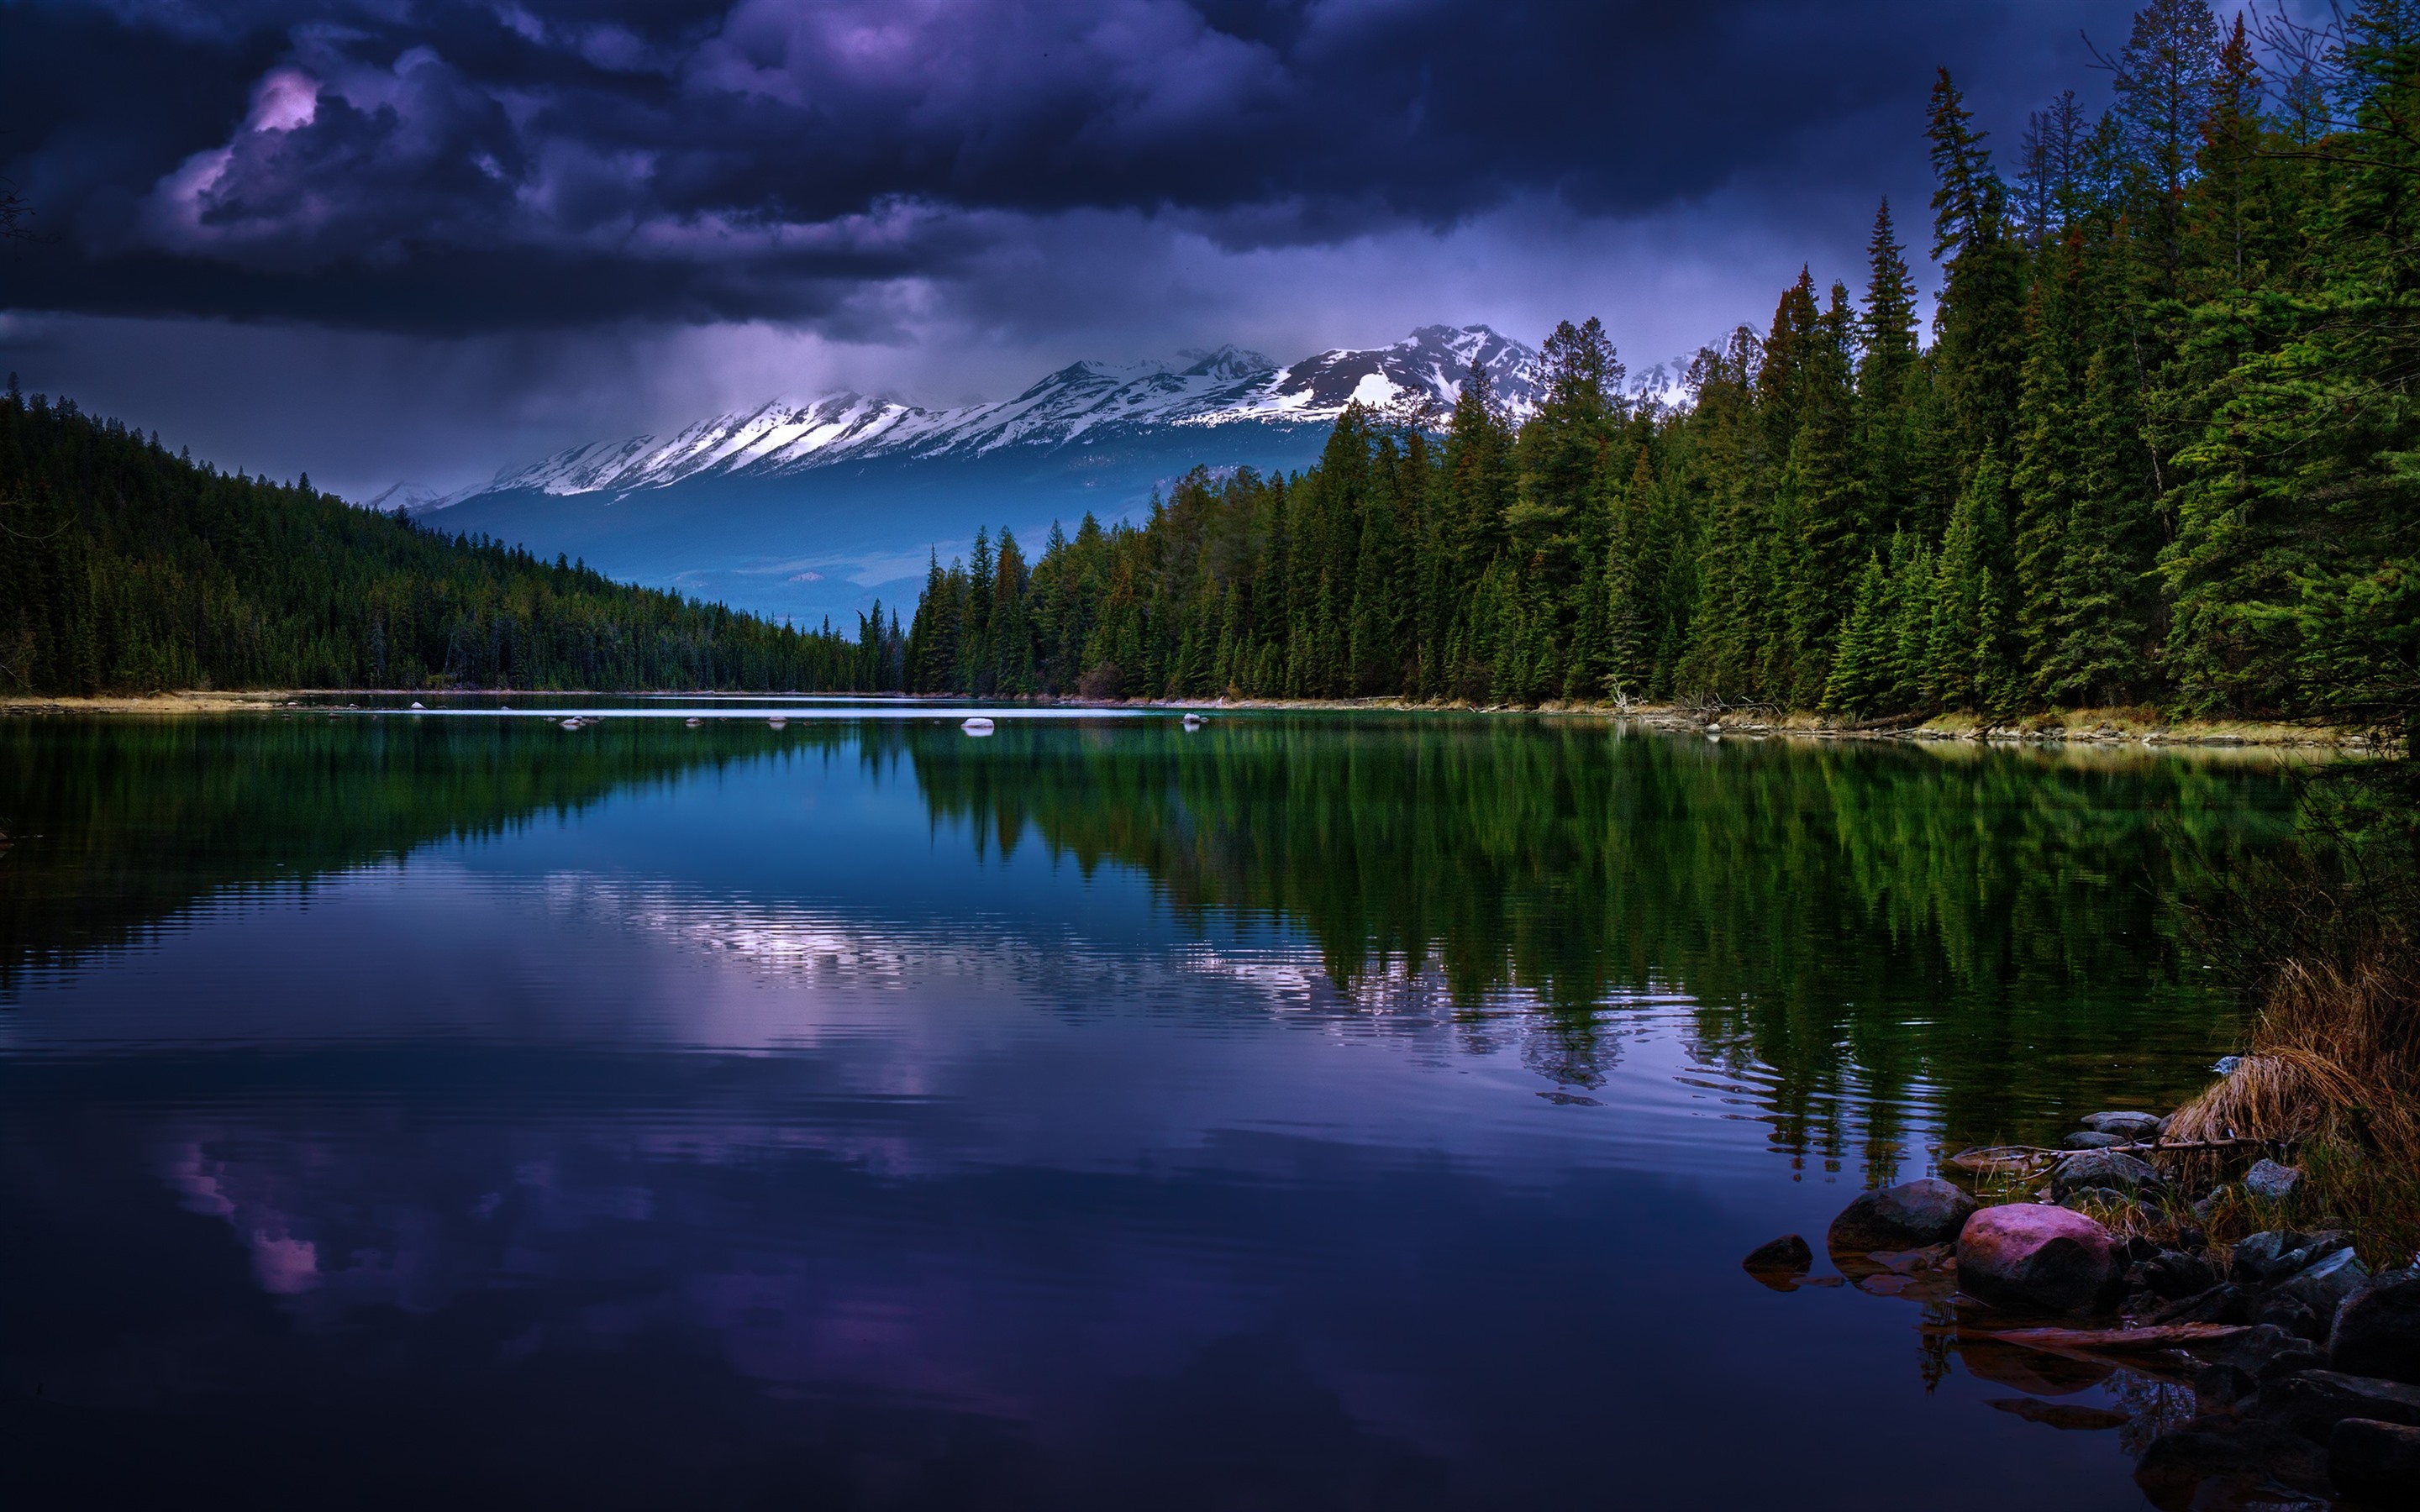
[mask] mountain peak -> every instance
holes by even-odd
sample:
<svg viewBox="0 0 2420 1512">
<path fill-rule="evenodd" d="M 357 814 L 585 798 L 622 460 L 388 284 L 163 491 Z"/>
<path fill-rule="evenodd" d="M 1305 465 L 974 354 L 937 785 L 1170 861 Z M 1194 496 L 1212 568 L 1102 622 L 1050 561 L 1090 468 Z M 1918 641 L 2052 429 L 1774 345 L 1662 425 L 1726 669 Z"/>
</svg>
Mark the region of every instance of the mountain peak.
<svg viewBox="0 0 2420 1512">
<path fill-rule="evenodd" d="M 1259 352 L 1231 345 L 1179 352 L 1174 362 L 1070 362 L 1008 401 L 938 410 L 842 390 L 814 396 L 785 396 L 699 422 L 665 440 L 648 435 L 578 447 L 530 467 L 504 470 L 481 492 L 617 493 L 665 486 L 697 476 L 772 478 L 848 459 L 974 457 L 1012 448 L 1042 454 L 1171 426 L 1326 424 L 1356 402 L 1401 424 L 1434 424 L 1450 410 L 1474 362 L 1487 369 L 1496 401 L 1517 418 L 1538 401 L 1537 352 L 1482 325 L 1421 327 L 1388 346 L 1373 349 L 1333 348 L 1283 368 Z"/>
</svg>

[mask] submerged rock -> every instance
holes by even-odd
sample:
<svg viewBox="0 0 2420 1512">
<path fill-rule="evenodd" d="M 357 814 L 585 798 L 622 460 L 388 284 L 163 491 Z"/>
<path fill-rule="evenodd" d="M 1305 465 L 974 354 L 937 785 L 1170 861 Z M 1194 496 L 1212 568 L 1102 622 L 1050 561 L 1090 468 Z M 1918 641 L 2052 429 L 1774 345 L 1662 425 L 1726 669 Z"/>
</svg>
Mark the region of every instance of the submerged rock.
<svg viewBox="0 0 2420 1512">
<path fill-rule="evenodd" d="M 1962 1337 L 1957 1346 L 1961 1361 L 1975 1379 L 2021 1390 L 2037 1396 L 2064 1396 L 2098 1386 L 2117 1372 L 2111 1362 L 2054 1353 L 1981 1336 Z"/>
<path fill-rule="evenodd" d="M 2254 1197 L 2271 1201 L 2281 1201 L 2290 1196 L 2303 1183 L 2303 1174 L 2298 1168 L 2282 1165 L 2264 1157 L 2255 1164 L 2242 1180 L 2245 1191 Z"/>
<path fill-rule="evenodd" d="M 2420 1427 L 2420 1387 L 2321 1369 L 2310 1369 L 2276 1378 L 2265 1382 L 2258 1396 L 2261 1414 L 2310 1439 L 2324 1442 L 2335 1423 L 2352 1417 Z"/>
<path fill-rule="evenodd" d="M 2136 1467 L 2133 1478 L 2150 1502 L 2164 1512 L 2183 1512 L 2197 1505 L 2235 1504 L 2202 1500 L 2200 1490 L 2208 1481 L 2239 1481 L 2247 1490 L 2273 1475 L 2307 1484 L 2317 1479 L 2321 1468 L 2319 1454 L 2312 1444 L 2280 1426 L 2254 1418 L 2205 1415 L 2161 1435 L 2148 1446 Z"/>
<path fill-rule="evenodd" d="M 1803 1237 L 1793 1233 L 1771 1241 L 1750 1252 L 1743 1261 L 1743 1269 L 1762 1284 L 1778 1290 L 1794 1290 L 1798 1281 L 1811 1270 L 1813 1259 L 1812 1249 Z"/>
<path fill-rule="evenodd" d="M 2085 1128 L 2095 1133 L 2110 1134 L 2128 1140 L 2149 1138 L 2159 1133 L 2162 1121 L 2159 1116 L 2146 1112 L 2130 1110 L 2095 1113 L 2079 1120 Z"/>
<path fill-rule="evenodd" d="M 2122 1427 L 2130 1420 L 2124 1412 L 2075 1404 L 2044 1402 L 2031 1397 L 1988 1398 L 1985 1405 L 2036 1423 L 2065 1430 L 2104 1430 Z"/>
<path fill-rule="evenodd" d="M 2335 1315 L 2329 1350 L 2329 1365 L 2336 1370 L 2420 1385 L 2420 1273 L 2389 1272 L 2342 1303 Z"/>
<path fill-rule="evenodd" d="M 2062 1197 L 2076 1190 L 2092 1187 L 2105 1187 L 2132 1193 L 2156 1188 L 2164 1183 L 2157 1170 L 2137 1156 L 2112 1149 L 2085 1150 L 2061 1160 L 2052 1175 L 2053 1196 Z"/>
<path fill-rule="evenodd" d="M 2117 1245 L 2099 1223 L 2068 1209 L 2033 1204 L 2015 1204 L 1978 1210 L 1967 1221 L 1959 1237 L 1957 1258 L 1960 1288 L 1981 1302 L 2010 1309 L 2066 1314 L 2089 1313 L 2114 1303 L 2121 1280 Z"/>
<path fill-rule="evenodd" d="M 2360 1418 L 2347 1418 L 2336 1423 L 2328 1438 L 2328 1474 L 2337 1490 L 2386 1505 L 2420 1505 L 2420 1427 Z"/>
<path fill-rule="evenodd" d="M 1827 1233 L 1827 1246 L 1836 1253 L 1860 1254 L 1916 1249 L 1955 1240 L 1977 1205 L 1972 1197 L 1950 1182 L 1935 1178 L 1928 1178 L 1861 1193 L 1835 1218 Z"/>
</svg>

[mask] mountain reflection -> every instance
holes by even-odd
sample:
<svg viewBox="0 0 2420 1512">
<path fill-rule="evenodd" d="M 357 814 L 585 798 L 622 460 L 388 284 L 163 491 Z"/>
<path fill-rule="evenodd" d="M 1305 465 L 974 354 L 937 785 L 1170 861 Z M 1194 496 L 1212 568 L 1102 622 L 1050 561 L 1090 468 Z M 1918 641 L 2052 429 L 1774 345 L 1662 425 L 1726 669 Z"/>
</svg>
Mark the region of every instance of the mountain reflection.
<svg viewBox="0 0 2420 1512">
<path fill-rule="evenodd" d="M 18 841 L 0 864 L 0 989 L 125 946 L 199 902 L 281 895 L 451 843 L 509 837 L 546 816 L 571 825 L 598 805 L 783 762 L 815 763 L 847 793 L 905 784 L 921 799 L 932 845 L 980 871 L 1034 846 L 1089 877 L 1104 867 L 1140 874 L 1195 944 L 1179 954 L 1186 971 L 1230 978 L 1264 1009 L 1442 1026 L 1472 1050 L 1517 1040 L 1523 1059 L 1574 1097 L 1600 1090 L 1626 1036 L 1646 1020 L 1681 1028 L 1714 1088 L 1758 1107 L 1794 1156 L 1885 1174 L 1910 1153 L 1909 1116 L 1935 1119 L 1957 1140 L 2044 1132 L 2084 1103 L 2180 1096 L 2236 1023 L 2181 947 L 2182 903 L 2205 875 L 2289 826 L 2291 790 L 2274 766 L 2162 754 L 1686 741 L 1590 720 L 1221 718 L 1191 735 L 1160 721 L 1078 727 L 1004 722 L 994 739 L 970 742 L 942 722 L 680 729 L 673 720 L 621 719 L 568 736 L 548 721 L 295 717 L 144 722 L 15 721 L 0 726 L 0 822 Z M 1136 946 L 1063 921 L 883 918 L 878 907 L 720 879 L 718 852 L 684 879 L 554 872 L 544 884 L 558 908 L 609 912 L 631 931 L 759 970 L 873 984 L 952 957 L 1052 961 L 1069 1003 L 1111 1003 Z"/>
<path fill-rule="evenodd" d="M 1280 921 L 1308 934 L 1340 994 L 1404 977 L 1434 979 L 1469 1014 L 1514 992 L 1550 1016 L 1563 1080 L 1592 1087 L 1611 1007 L 1637 995 L 1682 994 L 1696 1003 L 1694 1044 L 1706 1061 L 1758 1083 L 1784 1146 L 1842 1159 L 1854 1122 L 1874 1161 L 1898 1148 L 1895 1110 L 1929 1082 L 1955 1137 L 2049 1130 L 2075 1104 L 2180 1097 L 2230 1039 L 2236 1019 L 2182 951 L 2183 900 L 2248 849 L 2272 843 L 2290 828 L 2291 790 L 2277 765 L 2142 752 L 1683 740 L 1595 721 L 1370 720 L 1347 724 L 1237 719 L 1188 735 L 1156 728 L 1072 740 L 1013 728 L 985 745 L 916 737 L 910 746 L 918 785 L 936 817 L 964 821 L 977 841 L 1009 854 L 1028 832 L 1086 869 L 1117 862 L 1146 872 L 1178 917 Z"/>
<path fill-rule="evenodd" d="M 1992 1391 L 1989 1363 L 1879 1328 L 1854 1288 L 1763 1291 L 1732 1262 L 1777 1231 L 1815 1232 L 1859 1181 L 1923 1163 L 1937 1141 L 2054 1130 L 2085 1103 L 2171 1096 L 2227 1041 L 2233 1019 L 2180 943 L 2181 903 L 2202 875 L 2284 832 L 2291 791 L 2272 766 L 2161 757 L 1690 742 L 1590 721 L 1377 718 L 1018 723 L 974 741 L 947 722 L 503 721 L 314 717 L 178 722 L 12 721 L 0 734 L 0 1207 L 23 1242 L 1 1245 L 0 1412 L 25 1505 L 150 1504 L 194 1484 L 240 1485 L 258 1504 L 459 1503 L 520 1506 L 1467 1507 L 1604 1498 L 1607 1463 L 1638 1505 L 1866 1505 L 1871 1482 L 1839 1455 L 1996 1506 L 2136 1504 L 2112 1455 L 1992 1411 L 1922 1412 L 1913 1394 Z M 1738 1403 L 1785 1402 L 1736 1456 Z"/>
</svg>

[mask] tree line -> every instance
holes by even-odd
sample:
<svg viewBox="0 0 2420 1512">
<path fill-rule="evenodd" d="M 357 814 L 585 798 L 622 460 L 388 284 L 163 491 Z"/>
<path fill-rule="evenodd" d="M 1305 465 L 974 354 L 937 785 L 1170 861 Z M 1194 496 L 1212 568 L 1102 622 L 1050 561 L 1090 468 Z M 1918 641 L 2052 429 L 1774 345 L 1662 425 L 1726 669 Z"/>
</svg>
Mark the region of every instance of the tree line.
<svg viewBox="0 0 2420 1512">
<path fill-rule="evenodd" d="M 0 406 L 0 691 L 69 694 L 205 687 L 886 690 L 901 687 L 905 640 L 895 613 L 861 613 L 853 633 L 830 625 L 806 632 L 677 594 L 617 584 L 583 565 L 352 506 L 302 480 L 288 486 L 194 464 L 117 421 L 86 416 L 71 401 L 23 396 L 13 380 Z"/>
<path fill-rule="evenodd" d="M 1931 94 L 1931 245 L 1940 285 L 1928 341 L 1907 255 L 1886 201 L 1875 216 L 1862 293 L 1801 273 L 1762 332 L 1745 325 L 1699 352 L 1675 393 L 1638 392 L 1597 320 L 1559 326 L 1542 347 L 1543 402 L 1515 424 L 1474 369 L 1442 424 L 1400 425 L 1348 409 L 1316 465 L 1293 476 L 1198 471 L 1154 502 L 1144 524 L 1054 530 L 1035 559 L 1006 530 L 927 578 L 905 648 L 911 688 L 989 695 L 1405 697 L 1511 702 L 1650 699 L 1821 710 L 1865 720 L 1962 710 L 1995 719 L 2040 708 L 2156 704 L 2179 713 L 2314 717 L 2411 727 L 2420 702 L 2420 578 L 2413 573 L 2420 442 L 2412 382 L 2420 350 L 2420 3 L 2371 0 L 2324 32 L 2273 20 L 2223 31 L 2205 0 L 2153 0 L 2114 58 L 2115 103 L 2093 120 L 2068 92 L 2035 115 L 2010 164 L 1996 159 L 1946 69 Z"/>
</svg>

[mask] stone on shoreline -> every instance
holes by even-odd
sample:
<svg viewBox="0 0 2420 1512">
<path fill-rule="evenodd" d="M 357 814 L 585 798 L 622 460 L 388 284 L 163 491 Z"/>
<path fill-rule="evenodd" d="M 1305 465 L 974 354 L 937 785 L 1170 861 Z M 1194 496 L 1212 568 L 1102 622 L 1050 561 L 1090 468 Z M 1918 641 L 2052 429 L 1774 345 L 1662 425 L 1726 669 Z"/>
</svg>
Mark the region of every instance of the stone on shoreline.
<svg viewBox="0 0 2420 1512">
<path fill-rule="evenodd" d="M 2282 1201 L 2292 1194 L 2303 1181 L 2303 1173 L 2297 1168 L 2282 1165 L 2271 1159 L 2263 1158 L 2255 1164 L 2242 1180 L 2245 1191 L 2255 1197 L 2269 1201 Z"/>
<path fill-rule="evenodd" d="M 2088 1217 L 2066 1209 L 2036 1204 L 2014 1204 L 1978 1210 L 1962 1228 L 1957 1250 L 1960 1288 L 1981 1302 L 2008 1309 L 2072 1315 L 2103 1309 L 2113 1302 L 2121 1279 L 2117 1246 L 2106 1230 Z"/>
<path fill-rule="evenodd" d="M 2420 1272 L 2389 1272 L 2338 1305 L 2330 1342 L 2329 1364 L 2333 1369 L 2420 1385 Z"/>
<path fill-rule="evenodd" d="M 2052 1194 L 2058 1198 L 2082 1188 L 2105 1187 L 2131 1193 L 2164 1184 L 2158 1171 L 2137 1156 L 2112 1149 L 2085 1150 L 2061 1159 L 2052 1175 Z"/>
<path fill-rule="evenodd" d="M 2110 1134 L 2127 1140 L 2150 1138 L 2158 1133 L 2163 1120 L 2159 1116 L 2145 1112 L 2129 1110 L 2102 1112 L 2089 1115 L 2080 1120 L 2083 1127 L 2095 1133 Z"/>
<path fill-rule="evenodd" d="M 2370 1274 L 2350 1246 L 2328 1252 L 2302 1267 L 2277 1288 L 2278 1293 L 2308 1306 L 2320 1321 L 2323 1330 L 2334 1319 L 2340 1306 L 2366 1286 Z"/>
<path fill-rule="evenodd" d="M 2338 1420 L 2328 1438 L 2328 1475 L 2337 1490 L 2384 1505 L 2420 1505 L 2420 1427 L 2363 1418 Z"/>
<path fill-rule="evenodd" d="M 1952 1183 L 1937 1178 L 1928 1178 L 1861 1193 L 1835 1218 L 1827 1233 L 1827 1246 L 1836 1253 L 1857 1254 L 1917 1249 L 1955 1240 L 1977 1205 L 1972 1197 Z"/>
<path fill-rule="evenodd" d="M 2121 1135 L 2089 1131 L 2067 1134 L 2061 1141 L 2061 1149 L 2081 1150 L 2105 1148 L 2128 1142 Z"/>
</svg>

